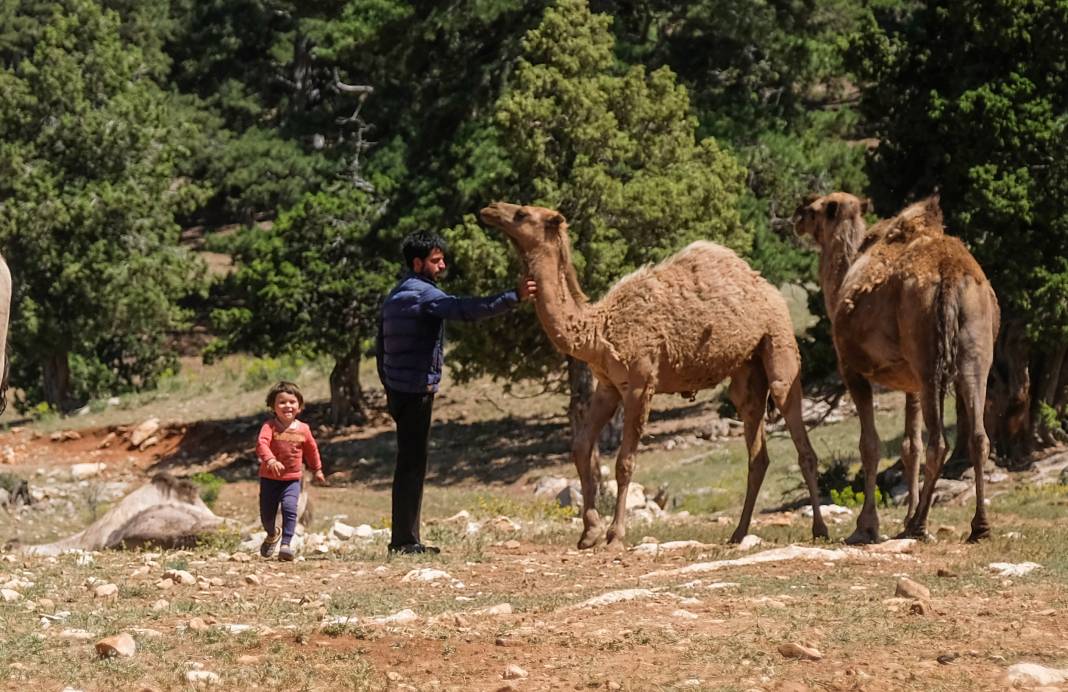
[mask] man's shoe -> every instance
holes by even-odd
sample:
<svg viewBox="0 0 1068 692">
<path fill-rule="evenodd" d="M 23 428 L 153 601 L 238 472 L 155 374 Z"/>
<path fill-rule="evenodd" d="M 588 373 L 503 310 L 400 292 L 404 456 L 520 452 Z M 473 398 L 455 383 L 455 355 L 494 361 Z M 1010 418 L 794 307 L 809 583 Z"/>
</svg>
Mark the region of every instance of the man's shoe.
<svg viewBox="0 0 1068 692">
<path fill-rule="evenodd" d="M 419 543 L 398 546 L 389 546 L 388 551 L 391 554 L 401 554 L 405 555 L 416 554 L 440 554 L 440 548 L 433 546 L 429 546 Z"/>
<path fill-rule="evenodd" d="M 279 555 L 278 559 L 281 561 L 294 561 L 294 553 L 292 549 L 289 545 L 283 544 L 279 549 Z"/>
<path fill-rule="evenodd" d="M 260 547 L 260 553 L 262 557 L 267 558 L 273 554 L 278 543 L 281 537 L 281 531 L 276 531 L 275 533 L 267 536 L 264 540 Z"/>
</svg>

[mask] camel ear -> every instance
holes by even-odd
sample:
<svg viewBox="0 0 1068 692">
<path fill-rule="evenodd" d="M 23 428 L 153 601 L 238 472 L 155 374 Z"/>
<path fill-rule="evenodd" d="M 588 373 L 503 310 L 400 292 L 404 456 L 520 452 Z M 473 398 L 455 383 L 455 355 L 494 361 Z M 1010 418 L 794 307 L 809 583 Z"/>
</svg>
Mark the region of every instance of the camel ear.
<svg viewBox="0 0 1068 692">
<path fill-rule="evenodd" d="M 861 214 L 866 214 L 872 212 L 874 208 L 873 201 L 869 198 L 866 197 L 861 200 L 861 204 L 860 209 Z"/>
<path fill-rule="evenodd" d="M 566 219 L 560 213 L 556 213 L 545 219 L 544 224 L 546 229 L 558 233 L 562 226 L 566 223 Z"/>
<path fill-rule="evenodd" d="M 839 208 L 839 202 L 831 200 L 833 201 L 828 201 L 824 208 L 826 217 L 832 220 L 837 216 Z"/>
</svg>

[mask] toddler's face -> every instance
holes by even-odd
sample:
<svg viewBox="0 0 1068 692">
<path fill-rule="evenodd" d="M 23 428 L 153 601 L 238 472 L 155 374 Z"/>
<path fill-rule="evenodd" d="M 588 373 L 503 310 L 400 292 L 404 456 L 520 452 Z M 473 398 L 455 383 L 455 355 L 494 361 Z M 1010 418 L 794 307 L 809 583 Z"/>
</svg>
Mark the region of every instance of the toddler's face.
<svg viewBox="0 0 1068 692">
<path fill-rule="evenodd" d="M 274 407 L 273 411 L 276 417 L 283 423 L 288 424 L 293 422 L 301 410 L 301 406 L 296 396 L 289 393 L 281 392 L 276 395 L 274 402 Z"/>
</svg>

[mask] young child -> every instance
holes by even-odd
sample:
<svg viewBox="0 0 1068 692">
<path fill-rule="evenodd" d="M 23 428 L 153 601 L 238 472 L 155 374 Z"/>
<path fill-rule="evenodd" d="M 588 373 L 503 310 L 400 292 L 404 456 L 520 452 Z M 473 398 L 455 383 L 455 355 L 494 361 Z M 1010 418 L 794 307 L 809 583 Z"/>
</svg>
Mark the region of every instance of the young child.
<svg viewBox="0 0 1068 692">
<path fill-rule="evenodd" d="M 308 425 L 296 419 L 303 409 L 303 395 L 295 383 L 282 381 L 273 386 L 267 394 L 266 403 L 274 415 L 264 423 L 259 433 L 256 450 L 260 463 L 260 499 L 261 521 L 268 535 L 260 547 L 262 557 L 271 557 L 280 539 L 279 560 L 292 562 L 294 554 L 290 546 L 297 525 L 297 512 L 304 462 L 314 473 L 314 481 L 325 483 L 318 447 Z M 278 531 L 275 518 L 280 505 L 282 510 L 282 530 Z"/>
</svg>

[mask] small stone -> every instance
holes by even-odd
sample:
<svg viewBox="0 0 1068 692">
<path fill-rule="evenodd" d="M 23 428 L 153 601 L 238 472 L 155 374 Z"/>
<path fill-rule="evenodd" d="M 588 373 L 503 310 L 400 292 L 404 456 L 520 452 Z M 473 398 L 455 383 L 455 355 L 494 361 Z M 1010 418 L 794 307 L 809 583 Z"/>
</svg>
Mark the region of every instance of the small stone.
<svg viewBox="0 0 1068 692">
<path fill-rule="evenodd" d="M 237 663 L 243 665 L 253 665 L 259 663 L 261 659 L 261 657 L 257 655 L 251 655 L 247 654 L 241 656 L 237 658 Z"/>
<path fill-rule="evenodd" d="M 759 545 L 764 541 L 758 536 L 753 534 L 749 534 L 745 536 L 737 546 L 737 549 L 741 551 L 747 551 Z"/>
<path fill-rule="evenodd" d="M 153 603 L 151 607 L 153 611 L 159 611 L 166 610 L 170 605 L 168 601 L 164 599 L 159 599 Z"/>
<path fill-rule="evenodd" d="M 944 665 L 948 665 L 952 663 L 961 655 L 955 652 L 950 653 L 944 654 L 937 657 L 936 659 L 938 663 Z"/>
<path fill-rule="evenodd" d="M 97 586 L 94 590 L 95 597 L 105 599 L 117 597 L 119 589 L 117 585 L 110 583 Z"/>
<path fill-rule="evenodd" d="M 395 671 L 388 671 L 386 674 L 387 679 L 393 682 L 399 682 L 402 678 L 401 674 Z"/>
<path fill-rule="evenodd" d="M 927 587 L 917 582 L 906 577 L 900 577 L 896 586 L 895 595 L 907 598 L 911 598 L 919 600 L 930 600 L 930 592 Z"/>
<path fill-rule="evenodd" d="M 188 628 L 195 631 L 207 631 L 210 627 L 203 618 L 195 617 L 190 620 L 188 624 Z"/>
<path fill-rule="evenodd" d="M 54 611 L 55 607 L 54 603 L 51 599 L 47 598 L 41 598 L 37 600 L 37 609 L 41 611 L 48 612 Z"/>
<path fill-rule="evenodd" d="M 221 681 L 219 675 L 211 671 L 199 670 L 192 670 L 185 673 L 185 680 L 194 685 L 202 685 L 207 686 L 218 685 Z"/>
<path fill-rule="evenodd" d="M 518 540 L 511 539 L 504 542 L 503 547 L 510 550 L 518 549 L 521 545 Z"/>
<path fill-rule="evenodd" d="M 257 575 L 253 574 L 249 574 L 244 577 L 247 584 L 254 585 L 261 585 L 261 578 Z"/>
<path fill-rule="evenodd" d="M 189 572 L 185 570 L 167 570 L 164 574 L 164 578 L 169 579 L 177 584 L 192 585 L 197 584 L 197 579 Z"/>
<path fill-rule="evenodd" d="M 909 610 L 910 614 L 925 616 L 931 614 L 931 605 L 926 601 L 918 600 L 911 603 Z"/>
<path fill-rule="evenodd" d="M 811 660 L 815 661 L 823 659 L 823 654 L 816 649 L 795 643 L 786 643 L 779 646 L 778 650 L 781 655 L 787 658 L 791 658 L 803 660 Z"/>
<path fill-rule="evenodd" d="M 508 664 L 502 677 L 509 680 L 516 679 L 524 679 L 528 677 L 528 672 L 521 667 L 515 664 Z"/>
<path fill-rule="evenodd" d="M 937 576 L 941 578 L 955 578 L 958 576 L 950 570 L 943 568 L 939 568 L 937 571 Z"/>
<path fill-rule="evenodd" d="M 3 588 L 5 589 L 0 589 L 0 596 L 4 602 L 11 603 L 16 602 L 22 599 L 22 595 L 18 592 L 12 589 Z"/>
<path fill-rule="evenodd" d="M 101 658 L 118 657 L 131 657 L 135 655 L 136 651 L 136 644 L 132 636 L 124 632 L 119 634 L 102 639 L 96 643 L 95 647 L 98 654 Z"/>
</svg>

